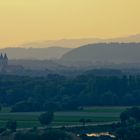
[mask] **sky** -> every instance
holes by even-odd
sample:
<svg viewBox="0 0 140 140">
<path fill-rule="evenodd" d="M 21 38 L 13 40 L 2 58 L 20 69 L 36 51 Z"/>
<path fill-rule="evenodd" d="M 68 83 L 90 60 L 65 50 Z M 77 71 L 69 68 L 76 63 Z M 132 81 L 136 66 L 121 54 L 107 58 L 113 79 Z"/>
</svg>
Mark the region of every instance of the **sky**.
<svg viewBox="0 0 140 140">
<path fill-rule="evenodd" d="M 49 40 L 69 39 L 82 38 L 89 38 L 93 37 L 100 38 L 111 38 L 132 35 L 140 33 L 140 0 L 0 0 L 0 47 L 12 46 L 15 45 L 34 41 Z"/>
</svg>

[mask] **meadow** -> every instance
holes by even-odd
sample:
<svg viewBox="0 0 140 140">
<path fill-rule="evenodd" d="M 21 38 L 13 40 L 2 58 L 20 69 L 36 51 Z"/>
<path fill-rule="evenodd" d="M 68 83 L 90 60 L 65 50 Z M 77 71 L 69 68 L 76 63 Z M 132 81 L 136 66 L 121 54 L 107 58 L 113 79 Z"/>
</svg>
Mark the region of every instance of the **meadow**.
<svg viewBox="0 0 140 140">
<path fill-rule="evenodd" d="M 79 120 L 82 118 L 86 119 L 90 119 L 92 122 L 89 124 L 104 124 L 106 123 L 119 121 L 119 117 L 121 112 L 125 110 L 125 109 L 129 107 L 86 107 L 82 110 L 77 111 L 73 111 L 55 112 L 54 115 L 54 120 L 52 124 L 54 126 L 67 126 L 76 125 L 80 125 Z M 4 127 L 5 126 L 7 121 L 10 120 L 16 120 L 17 122 L 17 127 L 20 128 L 26 128 L 39 127 L 41 126 L 38 120 L 38 118 L 42 112 L 28 112 L 14 113 L 10 112 L 10 108 L 3 108 L 1 112 L 0 113 L 0 127 Z"/>
</svg>

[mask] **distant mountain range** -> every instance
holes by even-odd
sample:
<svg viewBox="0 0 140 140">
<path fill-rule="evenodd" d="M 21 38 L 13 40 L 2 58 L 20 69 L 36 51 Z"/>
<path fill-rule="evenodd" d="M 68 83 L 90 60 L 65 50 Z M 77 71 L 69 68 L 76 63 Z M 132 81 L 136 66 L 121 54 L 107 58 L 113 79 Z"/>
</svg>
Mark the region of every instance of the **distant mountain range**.
<svg viewBox="0 0 140 140">
<path fill-rule="evenodd" d="M 122 42 L 126 43 L 131 42 L 140 42 L 140 34 L 136 35 L 134 35 L 126 37 L 115 38 L 109 39 L 92 38 L 88 38 L 76 39 L 67 39 L 57 40 L 47 41 L 37 42 L 33 42 L 26 44 L 24 44 L 18 47 L 29 48 L 45 48 L 54 46 L 58 46 L 66 48 L 76 48 L 87 44 L 91 44 L 107 42 Z"/>
<path fill-rule="evenodd" d="M 125 43 L 136 42 L 140 42 L 140 33 L 139 35 L 135 35 L 126 37 L 109 39 L 90 38 L 82 39 L 65 39 L 54 41 L 47 41 L 33 42 L 21 45 L 16 47 L 12 47 L 1 49 L 0 48 L 0 52 L 5 53 L 5 52 L 7 53 L 9 58 L 12 59 L 43 59 L 41 60 L 48 59 L 59 59 L 70 51 L 75 51 L 75 48 L 80 48 L 78 47 L 84 46 L 88 44 L 106 43 L 114 42 Z M 87 51 L 89 51 L 88 49 Z"/>
<path fill-rule="evenodd" d="M 137 42 L 137 43 L 140 42 L 140 34 L 136 34 L 138 35 L 133 35 L 126 37 L 121 37 L 119 38 L 107 39 L 103 41 L 107 42 L 117 42 L 124 43 Z"/>
<path fill-rule="evenodd" d="M 94 43 L 97 43 L 102 41 L 102 39 L 94 38 L 85 38 L 81 39 L 64 39 L 60 40 L 44 41 L 36 42 L 32 42 L 25 44 L 20 45 L 19 47 L 26 48 L 46 48 L 55 46 L 59 46 L 65 48 L 75 48 L 79 47 L 83 45 Z"/>
<path fill-rule="evenodd" d="M 40 59 L 44 60 L 45 59 L 60 59 L 58 58 L 62 57 L 62 55 L 71 50 L 70 48 L 54 47 L 50 47 L 48 48 L 10 48 L 0 49 L 0 52 L 3 53 L 7 53 L 7 54 L 10 60 L 11 59 L 32 59 L 30 60 Z"/>
<path fill-rule="evenodd" d="M 68 63 L 68 62 L 72 64 L 74 63 L 81 64 L 83 63 L 87 64 L 89 63 L 94 64 L 92 63 L 101 64 L 109 64 L 113 63 L 117 64 L 122 63 L 140 63 L 140 43 L 99 43 L 97 44 L 91 44 L 80 47 L 72 50 L 63 55 L 63 56 L 61 59 L 61 61 Z"/>
</svg>

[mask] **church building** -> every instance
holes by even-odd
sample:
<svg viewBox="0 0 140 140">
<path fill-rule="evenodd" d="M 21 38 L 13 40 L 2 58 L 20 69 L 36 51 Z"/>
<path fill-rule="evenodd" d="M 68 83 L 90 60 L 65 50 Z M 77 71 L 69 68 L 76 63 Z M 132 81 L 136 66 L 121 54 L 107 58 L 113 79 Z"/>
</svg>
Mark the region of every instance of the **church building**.
<svg viewBox="0 0 140 140">
<path fill-rule="evenodd" d="M 1 52 L 0 57 L 0 72 L 3 73 L 9 73 L 10 74 L 19 72 L 23 70 L 24 68 L 20 65 L 9 65 L 8 60 L 9 62 L 9 60 L 6 53 L 3 55 Z"/>
</svg>

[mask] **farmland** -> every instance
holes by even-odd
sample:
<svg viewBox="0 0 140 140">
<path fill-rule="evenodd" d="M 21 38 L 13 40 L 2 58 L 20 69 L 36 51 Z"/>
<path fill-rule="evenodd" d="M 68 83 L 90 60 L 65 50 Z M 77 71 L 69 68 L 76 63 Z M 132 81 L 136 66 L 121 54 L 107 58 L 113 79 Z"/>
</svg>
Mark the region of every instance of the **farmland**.
<svg viewBox="0 0 140 140">
<path fill-rule="evenodd" d="M 82 110 L 78 111 L 71 111 L 59 112 L 55 112 L 55 114 L 54 121 L 52 125 L 55 126 L 61 126 L 76 125 L 80 125 L 79 120 L 82 118 L 86 119 L 90 119 L 92 124 L 100 124 L 110 122 L 114 122 L 119 120 L 119 116 L 121 112 L 125 110 L 125 109 L 129 107 L 86 107 Z M 10 120 L 16 120 L 17 122 L 18 128 L 24 128 L 37 127 L 41 126 L 38 120 L 39 115 L 40 117 L 41 112 L 31 112 L 11 113 L 9 108 L 3 108 L 3 109 L 0 114 L 0 127 L 4 127 L 5 126 L 7 121 Z"/>
</svg>

